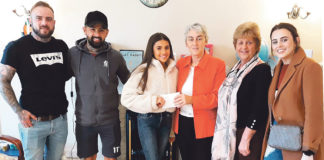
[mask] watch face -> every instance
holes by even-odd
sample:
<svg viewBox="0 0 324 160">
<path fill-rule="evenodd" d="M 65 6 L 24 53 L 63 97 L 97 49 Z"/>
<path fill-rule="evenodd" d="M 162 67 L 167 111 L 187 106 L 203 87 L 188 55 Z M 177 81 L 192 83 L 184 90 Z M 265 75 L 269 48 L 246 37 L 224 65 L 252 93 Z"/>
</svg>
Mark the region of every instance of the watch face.
<svg viewBox="0 0 324 160">
<path fill-rule="evenodd" d="M 157 8 L 162 6 L 169 0 L 139 0 L 146 6 L 152 8 Z"/>
</svg>

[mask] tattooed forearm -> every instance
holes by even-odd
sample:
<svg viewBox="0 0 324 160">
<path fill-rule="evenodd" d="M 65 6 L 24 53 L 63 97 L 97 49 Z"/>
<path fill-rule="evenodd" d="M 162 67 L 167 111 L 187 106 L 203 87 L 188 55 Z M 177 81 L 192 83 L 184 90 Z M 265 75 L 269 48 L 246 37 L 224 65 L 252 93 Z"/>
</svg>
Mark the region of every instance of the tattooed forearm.
<svg viewBox="0 0 324 160">
<path fill-rule="evenodd" d="M 12 108 L 16 113 L 20 112 L 22 109 L 18 102 L 13 90 L 12 85 L 11 87 L 11 82 L 16 70 L 14 68 L 7 65 L 0 64 L 0 93 L 6 101 Z"/>
</svg>

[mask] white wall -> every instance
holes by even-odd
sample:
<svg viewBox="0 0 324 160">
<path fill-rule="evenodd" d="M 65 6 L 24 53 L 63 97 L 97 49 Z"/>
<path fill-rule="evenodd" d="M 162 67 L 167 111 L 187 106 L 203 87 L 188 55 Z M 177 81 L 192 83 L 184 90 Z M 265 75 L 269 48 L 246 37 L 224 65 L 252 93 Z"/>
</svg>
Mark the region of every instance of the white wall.
<svg viewBox="0 0 324 160">
<path fill-rule="evenodd" d="M 2 4 L 1 6 L 0 4 L 0 10 L 1 20 L 2 22 L 0 26 L 0 48 L 1 52 L 0 57 L 2 57 L 2 52 L 6 44 L 10 41 L 16 39 L 21 36 L 20 30 L 21 32 L 24 23 L 20 20 L 23 18 L 19 18 L 13 14 L 12 10 L 17 6 L 19 6 L 21 1 L 16 0 L 18 1 L 10 1 L 6 2 L 6 5 Z M 18 128 L 17 123 L 18 125 L 18 119 L 17 117 L 10 108 L 4 101 L 0 95 L 0 125 L 1 123 L 0 133 L 7 134 L 9 134 L 16 137 L 19 137 Z M 14 90 L 17 96 L 21 95 L 20 94 L 20 88 L 21 88 L 18 77 L 16 76 L 15 76 L 12 82 Z"/>
<path fill-rule="evenodd" d="M 314 50 L 313 58 L 318 62 L 322 62 L 322 22 L 321 15 L 320 0 L 228 0 L 224 1 L 212 0 L 169 0 L 163 7 L 155 9 L 148 8 L 141 4 L 140 0 L 90 0 L 48 0 L 55 10 L 56 28 L 54 35 L 57 38 L 64 39 L 71 48 L 77 39 L 84 37 L 82 28 L 86 14 L 90 11 L 99 10 L 105 13 L 108 18 L 110 32 L 107 39 L 117 49 L 145 49 L 147 41 L 150 35 L 156 32 L 162 32 L 169 36 L 175 53 L 182 54 L 187 52 L 184 42 L 184 31 L 187 25 L 195 22 L 199 22 L 206 25 L 209 33 L 209 43 L 213 43 L 215 56 L 224 59 L 227 65 L 232 66 L 235 62 L 235 54 L 232 43 L 232 36 L 236 27 L 243 22 L 248 21 L 253 21 L 259 24 L 263 39 L 269 42 L 269 32 L 273 25 L 283 21 L 294 24 L 297 28 L 301 37 L 301 45 L 305 48 Z M 12 13 L 12 10 L 23 3 L 29 9 L 36 0 L 10 0 L 0 6 L 1 23 L 0 30 L 0 50 L 2 51 L 8 42 L 20 37 L 24 19 L 16 16 Z M 11 110 L 9 106 L 0 98 L 0 132 L 18 137 L 17 125 L 18 121 L 16 116 Z M 287 13 L 295 3 L 302 5 L 312 13 L 306 20 L 291 20 L 287 19 Z M 70 148 L 74 142 L 72 127 L 73 108 L 70 104 L 69 109 L 69 137 L 67 146 Z M 19 97 L 20 89 L 19 80 L 16 76 L 12 84 L 15 88 L 15 92 Z M 70 83 L 67 87 L 68 96 L 70 89 Z"/>
<path fill-rule="evenodd" d="M 184 42 L 184 31 L 187 25 L 195 22 L 199 22 L 206 25 L 208 30 L 210 39 L 208 42 L 214 44 L 214 51 L 217 56 L 225 60 L 230 67 L 235 62 L 232 41 L 232 36 L 235 29 L 240 23 L 247 21 L 254 21 L 260 25 L 262 37 L 269 42 L 269 32 L 273 25 L 283 21 L 293 23 L 299 30 L 303 47 L 314 49 L 314 57 L 317 61 L 321 61 L 322 57 L 321 52 L 322 48 L 321 43 L 321 21 L 319 4 L 317 0 L 285 0 L 287 1 L 275 0 L 270 1 L 264 0 L 247 0 L 243 1 L 231 0 L 224 1 L 206 0 L 199 1 L 193 0 L 169 0 L 163 7 L 156 9 L 148 8 L 141 4 L 139 0 L 106 0 L 84 1 L 80 2 L 76 0 L 70 0 L 68 1 L 57 1 L 55 4 L 56 8 L 57 26 L 55 34 L 63 38 L 67 42 L 69 46 L 74 45 L 75 40 L 84 37 L 82 30 L 83 23 L 87 12 L 94 10 L 99 10 L 104 12 L 108 17 L 110 33 L 107 40 L 111 42 L 118 49 L 145 49 L 147 41 L 150 35 L 156 32 L 162 32 L 169 36 L 173 44 L 174 52 L 183 54 L 187 52 Z M 287 13 L 295 3 L 300 3 L 312 12 L 310 17 L 305 20 L 288 20 Z"/>
</svg>

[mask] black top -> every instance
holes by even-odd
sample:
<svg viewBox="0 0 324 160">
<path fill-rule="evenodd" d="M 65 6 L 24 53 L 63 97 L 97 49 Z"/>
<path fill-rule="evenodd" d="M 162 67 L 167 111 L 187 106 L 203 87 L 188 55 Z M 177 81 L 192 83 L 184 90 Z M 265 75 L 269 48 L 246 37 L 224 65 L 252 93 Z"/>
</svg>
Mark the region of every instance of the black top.
<svg viewBox="0 0 324 160">
<path fill-rule="evenodd" d="M 22 88 L 21 95 L 19 102 L 23 109 L 25 109 L 37 116 L 41 116 L 62 114 L 66 114 L 68 104 L 65 93 L 65 81 L 69 78 L 67 74 L 67 57 L 68 47 L 64 41 L 53 38 L 49 42 L 45 43 L 35 40 L 30 34 L 15 41 L 11 42 L 6 46 L 1 63 L 14 67 L 20 79 Z"/>
<path fill-rule="evenodd" d="M 264 130 L 265 128 L 268 116 L 268 102 L 267 104 L 268 91 L 271 80 L 272 79 L 270 66 L 264 63 L 256 66 L 245 76 L 238 91 L 237 96 L 237 128 L 243 128 L 248 127 L 254 130 Z"/>
</svg>

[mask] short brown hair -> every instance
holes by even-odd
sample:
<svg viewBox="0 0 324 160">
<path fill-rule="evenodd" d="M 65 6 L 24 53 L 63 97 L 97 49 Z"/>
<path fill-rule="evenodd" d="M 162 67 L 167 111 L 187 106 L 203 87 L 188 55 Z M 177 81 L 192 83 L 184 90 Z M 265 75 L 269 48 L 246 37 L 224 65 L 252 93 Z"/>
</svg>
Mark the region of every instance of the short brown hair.
<svg viewBox="0 0 324 160">
<path fill-rule="evenodd" d="M 244 23 L 239 25 L 236 29 L 233 36 L 233 41 L 234 47 L 236 47 L 236 43 L 238 39 L 246 37 L 251 37 L 256 43 L 256 51 L 255 55 L 256 54 L 260 51 L 261 41 L 261 39 L 260 30 L 257 24 L 253 22 L 246 22 Z"/>
<path fill-rule="evenodd" d="M 30 11 L 31 12 L 37 7 L 42 6 L 40 7 L 45 7 L 49 8 L 54 14 L 54 11 L 52 7 L 47 3 L 43 1 L 38 1 L 38 2 L 34 4 Z"/>
</svg>

